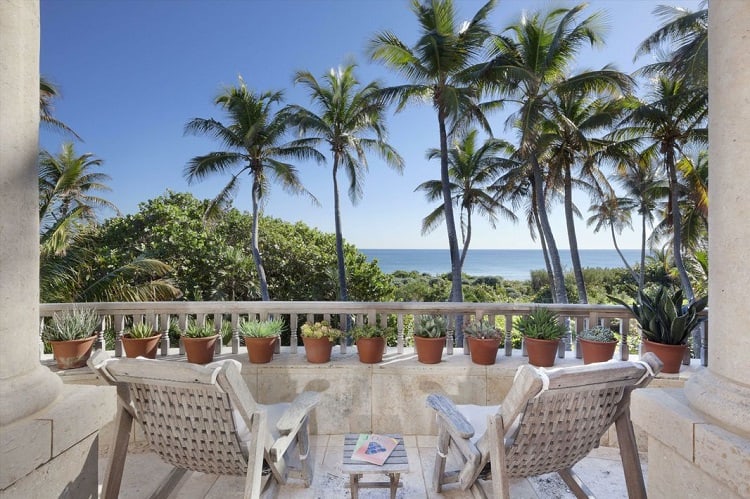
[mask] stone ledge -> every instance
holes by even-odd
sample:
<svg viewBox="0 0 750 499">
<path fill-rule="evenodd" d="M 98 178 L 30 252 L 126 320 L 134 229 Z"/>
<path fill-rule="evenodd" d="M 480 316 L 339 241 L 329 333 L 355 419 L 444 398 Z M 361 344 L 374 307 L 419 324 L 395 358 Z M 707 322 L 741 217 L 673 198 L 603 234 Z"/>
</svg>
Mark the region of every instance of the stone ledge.
<svg viewBox="0 0 750 499">
<path fill-rule="evenodd" d="M 56 458 L 86 439 L 97 434 L 101 428 L 114 418 L 116 407 L 116 396 L 114 387 L 94 386 L 82 386 L 65 384 L 60 397 L 47 408 L 19 421 L 0 429 L 0 454 L 2 461 L 0 468 L 0 490 L 6 489 L 16 482 L 47 463 L 54 462 Z"/>
<path fill-rule="evenodd" d="M 658 446 L 649 444 L 649 463 L 667 460 L 678 458 L 693 469 L 695 473 L 711 477 L 738 497 L 750 497 L 750 440 L 745 436 L 735 434 L 722 428 L 689 406 L 684 390 L 648 388 L 633 392 L 631 408 L 633 421 L 649 435 L 649 440 L 653 439 L 659 442 Z M 671 493 L 675 498 L 683 493 L 683 484 L 673 473 L 651 474 L 649 480 L 649 490 L 661 493 Z M 715 497 L 716 490 L 707 485 L 705 490 L 695 489 L 696 497 Z M 707 480 L 695 480 L 694 488 L 711 482 Z M 652 449 L 660 455 L 651 456 Z"/>
</svg>

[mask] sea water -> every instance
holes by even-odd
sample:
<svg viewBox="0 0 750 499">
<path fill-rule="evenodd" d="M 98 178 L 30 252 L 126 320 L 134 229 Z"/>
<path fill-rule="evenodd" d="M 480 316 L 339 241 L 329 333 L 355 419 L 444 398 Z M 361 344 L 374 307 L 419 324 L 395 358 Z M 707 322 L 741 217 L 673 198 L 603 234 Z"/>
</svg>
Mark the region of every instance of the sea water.
<svg viewBox="0 0 750 499">
<path fill-rule="evenodd" d="M 519 250 L 515 249 L 475 250 L 470 249 L 464 262 L 463 273 L 474 276 L 500 276 L 509 280 L 530 280 L 530 271 L 545 268 L 542 251 L 534 249 Z M 377 260 L 379 266 L 384 273 L 391 273 L 397 270 L 412 271 L 436 275 L 450 272 L 450 258 L 448 249 L 360 249 L 366 255 L 369 261 Z M 582 266 L 596 268 L 619 268 L 624 267 L 622 260 L 615 250 L 597 250 L 585 249 L 579 251 Z M 630 265 L 637 264 L 640 260 L 640 250 L 634 249 L 621 250 Z M 565 270 L 570 270 L 572 266 L 569 250 L 560 250 L 560 259 Z"/>
</svg>

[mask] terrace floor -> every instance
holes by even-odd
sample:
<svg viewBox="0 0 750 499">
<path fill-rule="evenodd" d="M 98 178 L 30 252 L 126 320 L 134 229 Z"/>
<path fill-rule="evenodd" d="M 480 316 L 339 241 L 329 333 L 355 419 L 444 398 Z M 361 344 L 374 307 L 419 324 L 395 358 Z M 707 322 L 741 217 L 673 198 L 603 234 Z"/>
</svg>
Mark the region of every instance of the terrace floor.
<svg viewBox="0 0 750 499">
<path fill-rule="evenodd" d="M 312 486 L 307 488 L 295 483 L 281 487 L 277 497 L 284 499 L 341 498 L 350 497 L 348 476 L 341 471 L 342 461 L 343 435 L 316 435 L 311 438 L 315 462 L 315 474 Z M 435 436 L 404 436 L 410 465 L 410 472 L 402 476 L 403 487 L 398 490 L 398 498 L 454 498 L 471 497 L 471 493 L 464 493 L 452 487 L 439 494 L 433 492 L 430 486 L 435 453 Z M 617 448 L 601 447 L 594 451 L 574 468 L 577 473 L 596 496 L 610 499 L 627 498 L 624 477 Z M 157 455 L 140 446 L 131 444 L 126 462 L 120 499 L 137 499 L 149 496 L 171 468 L 159 459 Z M 186 480 L 178 495 L 182 499 L 243 497 L 244 477 L 224 477 L 195 473 Z M 545 499 L 570 498 L 574 497 L 556 473 L 529 479 L 518 479 L 511 482 L 511 494 L 513 498 Z M 386 489 L 360 489 L 360 498 L 389 497 Z M 106 456 L 107 449 L 103 445 L 99 462 L 99 477 L 103 480 L 108 460 Z M 647 467 L 645 454 L 641 454 L 642 468 L 646 477 Z M 485 484 L 488 496 L 492 496 L 489 482 Z M 448 469 L 452 466 L 449 458 Z M 375 478 L 367 475 L 365 479 Z"/>
</svg>

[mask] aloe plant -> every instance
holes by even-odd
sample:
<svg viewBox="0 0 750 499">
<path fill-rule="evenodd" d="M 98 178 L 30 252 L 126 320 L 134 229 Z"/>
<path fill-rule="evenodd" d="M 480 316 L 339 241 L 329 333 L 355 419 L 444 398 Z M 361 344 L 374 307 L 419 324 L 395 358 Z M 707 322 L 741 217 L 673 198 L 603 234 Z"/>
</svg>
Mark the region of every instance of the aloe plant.
<svg viewBox="0 0 750 499">
<path fill-rule="evenodd" d="M 242 320 L 239 324 L 239 330 L 245 337 L 258 338 L 267 338 L 279 336 L 283 332 L 285 325 L 282 319 L 278 318 L 260 321 L 256 320 Z"/>
<path fill-rule="evenodd" d="M 659 286 L 653 294 L 649 294 L 643 291 L 638 291 L 638 302 L 630 305 L 615 297 L 609 297 L 624 306 L 632 313 L 638 322 L 646 339 L 653 342 L 670 345 L 681 345 L 686 343 L 691 333 L 704 319 L 698 315 L 707 305 L 707 297 L 700 298 L 684 306 L 684 296 L 682 290 L 678 289 L 673 292 L 668 286 Z"/>
<path fill-rule="evenodd" d="M 567 332 L 567 328 L 559 322 L 557 314 L 545 308 L 534 308 L 528 315 L 517 318 L 514 324 L 517 331 L 526 337 L 536 339 L 554 340 L 559 339 Z"/>
<path fill-rule="evenodd" d="M 140 322 L 134 324 L 128 329 L 124 332 L 131 338 L 141 339 L 145 338 L 149 338 L 157 334 L 151 325 L 145 322 Z"/>
<path fill-rule="evenodd" d="M 88 308 L 74 308 L 72 309 L 55 313 L 52 319 L 45 327 L 42 334 L 44 341 L 61 341 L 76 340 L 90 337 L 101 323 L 101 320 L 95 310 Z"/>
<path fill-rule="evenodd" d="M 204 324 L 200 326 L 193 318 L 188 323 L 186 329 L 182 332 L 182 336 L 188 338 L 206 338 L 218 334 L 215 329 L 213 321 L 207 319 Z"/>
</svg>

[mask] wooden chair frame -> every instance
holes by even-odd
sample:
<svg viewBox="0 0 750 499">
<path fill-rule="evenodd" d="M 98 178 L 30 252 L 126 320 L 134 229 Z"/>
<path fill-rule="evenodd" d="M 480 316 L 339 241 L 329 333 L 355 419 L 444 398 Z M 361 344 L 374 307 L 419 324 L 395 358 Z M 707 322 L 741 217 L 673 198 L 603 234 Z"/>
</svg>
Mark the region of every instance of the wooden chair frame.
<svg viewBox="0 0 750 499">
<path fill-rule="evenodd" d="M 477 407 L 456 405 L 444 395 L 430 394 L 426 403 L 436 411 L 438 427 L 437 450 L 432 486 L 438 493 L 446 483 L 458 483 L 461 490 L 469 490 L 475 498 L 487 498 L 486 494 L 479 482 L 480 475 L 487 464 L 491 463 L 493 498 L 510 498 L 509 478 L 535 476 L 556 471 L 579 499 L 593 497 L 590 491 L 573 472 L 572 467 L 598 445 L 601 438 L 611 425 L 615 425 L 629 498 L 646 498 L 646 492 L 629 409 L 630 395 L 633 389 L 646 386 L 661 369 L 662 363 L 654 354 L 646 353 L 641 361 L 630 362 L 616 361 L 550 370 L 539 369 L 526 365 L 520 367 L 510 391 L 500 406 Z M 453 453 L 461 464 L 461 470 L 445 472 L 448 453 Z M 474 417 L 481 412 L 486 419 Z"/>
<path fill-rule="evenodd" d="M 261 405 L 255 402 L 240 374 L 240 364 L 232 359 L 201 366 L 192 364 L 143 359 L 110 359 L 104 352 L 96 352 L 89 361 L 89 365 L 107 381 L 117 387 L 118 405 L 112 454 L 107 469 L 102 492 L 102 498 L 117 498 L 120 489 L 129 440 L 134 420 L 142 426 L 151 450 L 176 467 L 158 487 L 151 497 L 166 497 L 182 485 L 187 471 L 246 476 L 244 498 L 273 497 L 279 484 L 285 484 L 290 476 L 301 479 L 308 488 L 311 484 L 313 475 L 312 460 L 309 454 L 309 415 L 321 398 L 317 392 L 303 392 L 290 404 Z M 292 461 L 298 461 L 298 466 L 292 466 Z"/>
</svg>

